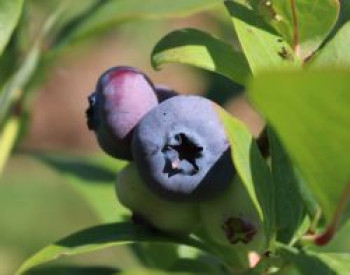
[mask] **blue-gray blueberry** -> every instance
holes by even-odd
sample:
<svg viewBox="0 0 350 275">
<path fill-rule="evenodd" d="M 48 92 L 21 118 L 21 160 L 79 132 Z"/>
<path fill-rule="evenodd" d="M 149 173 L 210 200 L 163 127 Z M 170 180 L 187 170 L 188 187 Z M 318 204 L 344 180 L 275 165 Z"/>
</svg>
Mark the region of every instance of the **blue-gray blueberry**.
<svg viewBox="0 0 350 275">
<path fill-rule="evenodd" d="M 161 196 L 170 200 L 177 200 L 188 201 L 197 200 L 201 201 L 210 199 L 225 191 L 235 175 L 235 171 L 231 159 L 229 142 L 222 124 L 215 109 L 215 104 L 209 100 L 198 96 L 187 96 L 179 95 L 166 100 L 146 114 L 135 128 L 132 144 L 133 156 L 141 176 L 146 184 L 155 192 Z"/>
</svg>

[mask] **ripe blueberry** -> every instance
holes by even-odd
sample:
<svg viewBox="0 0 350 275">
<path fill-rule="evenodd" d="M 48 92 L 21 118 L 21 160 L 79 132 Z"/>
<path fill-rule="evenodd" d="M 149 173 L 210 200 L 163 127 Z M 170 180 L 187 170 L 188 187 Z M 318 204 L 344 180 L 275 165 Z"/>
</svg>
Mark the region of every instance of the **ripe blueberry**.
<svg viewBox="0 0 350 275">
<path fill-rule="evenodd" d="M 116 158 L 131 159 L 132 156 L 130 147 L 133 129 L 142 117 L 151 109 L 158 104 L 158 100 L 154 91 L 154 87 L 152 83 L 144 73 L 134 68 L 122 66 L 120 67 L 113 67 L 102 74 L 99 79 L 96 86 L 96 91 L 89 96 L 89 107 L 86 112 L 88 121 L 87 122 L 89 128 L 95 132 L 99 144 L 106 153 Z"/>
<path fill-rule="evenodd" d="M 165 198 L 172 200 L 203 200 L 210 199 L 227 188 L 235 173 L 230 156 L 229 142 L 215 109 L 214 103 L 207 99 L 197 96 L 182 96 L 171 98 L 163 102 L 146 114 L 135 129 L 132 144 L 133 156 L 142 177 L 152 190 Z"/>
<path fill-rule="evenodd" d="M 155 88 L 155 92 L 157 96 L 159 102 L 162 102 L 166 100 L 175 96 L 180 95 L 177 92 L 167 86 L 163 85 L 156 85 Z"/>
<path fill-rule="evenodd" d="M 117 175 L 116 192 L 118 198 L 121 203 L 139 217 L 140 216 L 154 227 L 169 233 L 185 235 L 192 233 L 198 226 L 199 222 L 198 205 L 193 203 L 181 202 L 182 203 L 168 201 L 161 198 L 154 194 L 142 180 L 139 175 L 134 163 L 130 163 Z"/>
</svg>

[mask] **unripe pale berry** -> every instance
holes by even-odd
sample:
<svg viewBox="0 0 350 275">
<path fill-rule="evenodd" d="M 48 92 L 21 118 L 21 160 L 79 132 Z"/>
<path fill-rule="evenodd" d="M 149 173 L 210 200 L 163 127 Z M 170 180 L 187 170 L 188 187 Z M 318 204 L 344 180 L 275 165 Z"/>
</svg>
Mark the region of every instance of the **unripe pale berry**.
<svg viewBox="0 0 350 275">
<path fill-rule="evenodd" d="M 201 220 L 207 236 L 213 241 L 219 245 L 225 246 L 232 249 L 248 266 L 248 252 L 255 252 L 260 254 L 265 252 L 267 244 L 264 228 L 258 213 L 243 184 L 237 176 L 226 192 L 213 200 L 200 204 L 200 210 Z"/>
<path fill-rule="evenodd" d="M 118 173 L 116 185 L 116 193 L 121 204 L 128 208 L 135 214 L 141 217 L 154 227 L 167 233 L 185 235 L 192 233 L 199 226 L 199 220 L 198 205 L 191 203 L 176 203 L 165 200 L 159 197 L 150 190 L 141 179 L 134 164 L 131 163 Z"/>
</svg>

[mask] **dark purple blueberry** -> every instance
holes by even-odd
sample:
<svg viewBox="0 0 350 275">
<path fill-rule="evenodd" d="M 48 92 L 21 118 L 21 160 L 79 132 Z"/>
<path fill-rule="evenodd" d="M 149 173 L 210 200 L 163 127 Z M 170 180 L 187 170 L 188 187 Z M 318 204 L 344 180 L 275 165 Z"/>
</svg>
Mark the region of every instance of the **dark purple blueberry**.
<svg viewBox="0 0 350 275">
<path fill-rule="evenodd" d="M 108 70 L 101 75 L 96 86 L 96 91 L 89 96 L 89 108 L 86 110 L 88 127 L 95 132 L 99 144 L 106 153 L 116 158 L 125 159 L 132 159 L 131 148 L 131 142 L 133 129 L 143 116 L 150 110 L 158 104 L 158 100 L 154 91 L 154 87 L 152 83 L 144 73 L 132 67 L 120 66 L 122 67 L 114 67 Z"/>
<path fill-rule="evenodd" d="M 133 156 L 141 175 L 150 188 L 165 198 L 172 200 L 204 200 L 209 199 L 225 190 L 234 176 L 235 171 L 231 161 L 229 143 L 222 124 L 214 108 L 214 103 L 207 99 L 197 96 L 187 96 L 179 95 L 163 102 L 146 114 L 135 129 L 132 144 Z"/>
<path fill-rule="evenodd" d="M 175 96 L 179 95 L 176 91 L 165 85 L 156 85 L 155 88 L 155 92 L 157 96 L 159 103 L 160 103 L 166 100 Z"/>
</svg>

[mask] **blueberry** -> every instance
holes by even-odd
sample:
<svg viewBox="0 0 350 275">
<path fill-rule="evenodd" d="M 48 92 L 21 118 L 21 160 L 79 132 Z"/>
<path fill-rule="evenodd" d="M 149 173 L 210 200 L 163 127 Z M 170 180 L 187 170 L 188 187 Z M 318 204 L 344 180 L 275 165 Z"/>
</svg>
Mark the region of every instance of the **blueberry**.
<svg viewBox="0 0 350 275">
<path fill-rule="evenodd" d="M 89 106 L 87 110 L 86 109 L 87 125 L 89 130 L 93 130 L 98 128 L 98 124 L 99 124 L 98 120 L 98 116 L 96 115 L 95 114 L 96 111 L 94 110 L 98 109 L 97 104 L 97 94 L 96 92 L 92 92 L 88 97 Z"/>
<path fill-rule="evenodd" d="M 212 242 L 226 247 L 232 249 L 232 253 L 237 255 L 242 261 L 243 266 L 249 268 L 248 259 L 248 254 L 253 251 L 261 255 L 267 248 L 267 241 L 263 224 L 258 212 L 241 181 L 237 175 L 227 191 L 211 201 L 204 202 L 200 204 L 200 216 L 203 226 L 203 230 L 206 236 L 210 238 Z"/>
<path fill-rule="evenodd" d="M 235 173 L 231 160 L 229 142 L 226 136 L 224 129 L 216 112 L 214 103 L 207 99 L 197 96 L 188 96 L 178 95 L 163 102 L 146 114 L 135 129 L 132 144 L 133 156 L 142 177 L 152 190 L 167 199 L 172 200 L 205 200 L 213 198 L 217 194 L 225 191 Z"/>
<path fill-rule="evenodd" d="M 165 85 L 156 85 L 155 88 L 155 92 L 157 96 L 159 102 L 162 102 L 166 100 L 175 96 L 179 95 L 176 91 L 172 89 Z"/>
<path fill-rule="evenodd" d="M 114 67 L 108 70 L 101 75 L 96 86 L 96 91 L 89 96 L 89 107 L 86 112 L 87 116 L 87 124 L 89 128 L 95 132 L 99 144 L 106 153 L 114 157 L 124 159 L 132 159 L 131 148 L 131 143 L 132 133 L 135 126 L 144 115 L 158 103 L 153 84 L 144 73 L 134 68 L 122 66 L 120 67 Z"/>
<path fill-rule="evenodd" d="M 141 179 L 134 163 L 131 163 L 118 173 L 116 185 L 116 193 L 120 203 L 132 211 L 135 217 L 150 224 L 151 226 L 169 233 L 179 235 L 186 235 L 191 233 L 196 230 L 199 224 L 199 218 L 198 205 L 193 203 L 181 202 L 182 203 L 168 201 L 161 198 L 152 192 L 145 183 Z"/>
</svg>

